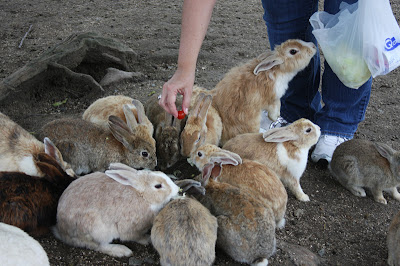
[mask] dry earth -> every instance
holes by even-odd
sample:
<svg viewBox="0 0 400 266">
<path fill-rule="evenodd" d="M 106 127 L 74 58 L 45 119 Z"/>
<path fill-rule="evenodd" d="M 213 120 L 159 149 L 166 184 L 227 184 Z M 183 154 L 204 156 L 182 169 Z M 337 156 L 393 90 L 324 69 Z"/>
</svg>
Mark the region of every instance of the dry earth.
<svg viewBox="0 0 400 266">
<path fill-rule="evenodd" d="M 178 51 L 180 27 L 181 1 L 85 1 L 69 0 L 61 1 L 41 0 L 37 1 L 3 0 L 0 4 L 0 79 L 4 79 L 74 33 L 91 31 L 105 37 L 112 38 L 133 49 L 138 55 L 137 60 L 130 65 L 131 71 L 142 72 L 140 77 L 118 85 L 106 87 L 104 93 L 95 96 L 123 94 L 145 101 L 152 93 L 159 93 L 162 85 L 174 73 Z M 386 238 L 387 228 L 392 218 L 399 210 L 400 203 L 389 197 L 387 206 L 375 202 L 370 198 L 357 198 L 338 184 L 324 167 L 309 163 L 301 181 L 303 189 L 312 199 L 306 203 L 297 201 L 293 196 L 289 195 L 286 227 L 276 233 L 278 239 L 307 248 L 318 256 L 322 265 L 385 265 L 387 256 Z M 207 88 L 212 88 L 230 68 L 240 62 L 256 56 L 269 46 L 263 19 L 261 3 L 254 0 L 246 1 L 234 0 L 217 2 L 208 33 L 200 54 L 196 76 L 196 83 Z M 34 93 L 17 92 L 0 101 L 0 110 L 34 134 L 46 121 L 65 116 L 80 116 L 85 108 L 94 100 L 93 95 L 89 97 L 85 92 L 85 88 L 73 87 L 67 82 L 57 82 L 53 81 L 34 85 Z M 388 75 L 376 78 L 373 83 L 372 94 L 365 121 L 361 123 L 355 137 L 384 142 L 400 150 L 399 116 L 400 112 L 399 68 Z M 89 250 L 67 246 L 50 235 L 38 239 L 45 249 L 52 265 L 157 265 L 159 257 L 155 250 L 150 246 L 145 247 L 134 243 L 125 243 L 134 250 L 133 258 L 115 258 Z M 270 258 L 270 265 L 287 265 L 302 264 L 284 250 L 278 249 L 276 254 Z M 184 161 L 171 170 L 181 177 L 187 177 L 192 171 Z M 218 249 L 215 265 L 238 265 Z M 391 0 L 396 19 L 400 18 L 400 0 Z M 52 104 L 66 99 L 66 103 L 56 107 Z M 19 48 L 22 39 L 31 25 L 32 28 Z"/>
</svg>

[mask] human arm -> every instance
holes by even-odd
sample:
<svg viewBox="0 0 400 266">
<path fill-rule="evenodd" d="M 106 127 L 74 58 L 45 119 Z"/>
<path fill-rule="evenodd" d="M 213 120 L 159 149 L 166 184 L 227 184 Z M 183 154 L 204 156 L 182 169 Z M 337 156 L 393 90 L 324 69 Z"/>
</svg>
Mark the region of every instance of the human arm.
<svg viewBox="0 0 400 266">
<path fill-rule="evenodd" d="M 216 0 L 184 0 L 183 7 L 180 43 L 177 69 L 173 76 L 163 85 L 162 95 L 159 104 L 169 113 L 176 117 L 178 115 L 175 103 L 176 99 L 178 93 L 183 95 L 183 100 L 182 107 L 185 114 L 188 114 L 188 110 L 190 103 L 195 76 L 195 72 L 198 55 L 208 27 Z"/>
</svg>

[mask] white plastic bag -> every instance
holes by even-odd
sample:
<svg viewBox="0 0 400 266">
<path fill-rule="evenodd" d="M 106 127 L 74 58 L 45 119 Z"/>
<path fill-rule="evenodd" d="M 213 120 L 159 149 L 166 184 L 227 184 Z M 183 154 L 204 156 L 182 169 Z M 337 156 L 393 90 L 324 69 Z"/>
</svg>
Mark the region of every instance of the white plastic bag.
<svg viewBox="0 0 400 266">
<path fill-rule="evenodd" d="M 386 74 L 396 68 L 400 65 L 400 29 L 394 16 L 391 8 L 389 0 L 359 0 L 360 20 L 360 25 L 362 25 L 363 41 L 363 55 L 366 62 L 373 77 Z"/>
<path fill-rule="evenodd" d="M 356 89 L 363 84 L 370 78 L 371 74 L 363 57 L 363 43 L 361 31 L 364 28 L 359 24 L 360 20 L 358 16 L 358 3 L 350 5 L 342 1 L 338 14 L 330 14 L 324 11 L 320 11 L 313 14 L 309 20 L 313 28 L 313 33 L 319 44 L 326 60 L 334 72 L 345 86 Z M 371 0 L 380 2 L 383 0 Z"/>
</svg>

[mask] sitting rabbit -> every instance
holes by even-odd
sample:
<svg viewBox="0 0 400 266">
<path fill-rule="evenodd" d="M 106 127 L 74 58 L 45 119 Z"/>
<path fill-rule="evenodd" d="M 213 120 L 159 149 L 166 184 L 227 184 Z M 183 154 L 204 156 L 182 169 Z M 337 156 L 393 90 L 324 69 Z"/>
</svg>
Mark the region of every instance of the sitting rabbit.
<svg viewBox="0 0 400 266">
<path fill-rule="evenodd" d="M 376 202 L 387 204 L 387 202 L 383 195 L 382 191 L 388 191 L 396 200 L 400 201 L 400 194 L 397 189 L 400 184 L 400 152 L 394 150 L 386 144 L 380 143 L 375 143 L 368 140 L 358 139 L 353 139 L 340 144 L 334 151 L 329 167 L 332 174 L 342 185 L 355 195 L 361 197 L 365 197 L 366 195 L 364 188 L 370 189 Z"/>
</svg>

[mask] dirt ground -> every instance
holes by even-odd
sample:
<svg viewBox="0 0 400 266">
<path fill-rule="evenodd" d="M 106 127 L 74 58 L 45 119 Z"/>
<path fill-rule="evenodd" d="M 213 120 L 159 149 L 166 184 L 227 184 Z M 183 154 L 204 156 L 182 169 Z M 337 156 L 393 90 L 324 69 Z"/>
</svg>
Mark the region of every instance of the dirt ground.
<svg viewBox="0 0 400 266">
<path fill-rule="evenodd" d="M 160 92 L 162 84 L 172 75 L 176 67 L 180 31 L 181 1 L 84 1 L 70 0 L 60 1 L 42 0 L 38 1 L 4 0 L 0 2 L 0 80 L 4 79 L 74 33 L 95 32 L 104 37 L 112 38 L 133 49 L 139 55 L 131 65 L 133 71 L 143 73 L 138 78 L 112 86 L 107 86 L 102 94 L 85 94 L 83 87 L 81 93 L 72 93 L 69 84 L 53 82 L 34 85 L 35 94 L 19 90 L 0 101 L 0 111 L 8 115 L 33 134 L 47 121 L 65 116 L 80 116 L 95 98 L 115 94 L 123 94 L 145 101 L 152 94 Z M 299 202 L 289 193 L 285 228 L 276 232 L 277 238 L 306 248 L 315 253 L 323 265 L 385 265 L 387 257 L 386 236 L 388 226 L 393 216 L 399 211 L 400 203 L 385 194 L 388 202 L 387 206 L 374 202 L 370 195 L 366 198 L 355 197 L 332 178 L 327 169 L 309 162 L 301 181 L 303 189 L 311 198 L 310 202 Z M 196 83 L 207 88 L 212 88 L 230 68 L 238 63 L 258 55 L 269 47 L 265 24 L 262 19 L 263 12 L 260 1 L 253 0 L 247 1 L 234 0 L 217 2 L 212 20 L 200 54 L 196 76 Z M 386 75 L 374 79 L 371 98 L 364 121 L 360 125 L 355 137 L 387 143 L 396 149 L 400 149 L 399 137 L 400 93 L 398 86 L 400 78 L 400 68 Z M 90 250 L 70 247 L 57 240 L 50 234 L 38 239 L 46 251 L 52 265 L 157 265 L 159 260 L 157 252 L 151 247 L 133 243 L 124 243 L 134 251 L 134 257 L 115 258 Z M 270 265 L 289 265 L 302 264 L 286 251 L 278 248 L 276 254 L 269 259 Z M 218 249 L 215 265 L 239 265 Z M 194 170 L 183 161 L 170 171 L 182 177 Z M 400 19 L 400 0 L 391 0 L 396 19 Z M 21 41 L 31 25 L 31 29 L 20 47 Z M 52 104 L 66 100 L 59 107 Z M 72 88 L 79 92 L 79 86 Z"/>
</svg>

